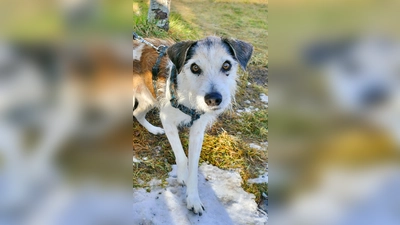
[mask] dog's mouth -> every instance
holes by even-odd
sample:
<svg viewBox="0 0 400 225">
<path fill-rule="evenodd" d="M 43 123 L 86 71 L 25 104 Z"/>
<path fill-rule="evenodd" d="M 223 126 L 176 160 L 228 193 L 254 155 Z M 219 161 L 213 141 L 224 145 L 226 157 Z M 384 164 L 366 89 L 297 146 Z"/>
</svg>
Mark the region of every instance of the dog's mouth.
<svg viewBox="0 0 400 225">
<path fill-rule="evenodd" d="M 219 106 L 212 106 L 214 107 L 209 107 L 209 109 L 213 111 L 217 111 L 221 109 L 221 107 Z"/>
<path fill-rule="evenodd" d="M 204 108 L 204 106 L 197 109 L 200 111 L 202 111 L 206 113 L 217 113 L 221 112 L 224 108 L 220 106 L 205 106 Z"/>
</svg>

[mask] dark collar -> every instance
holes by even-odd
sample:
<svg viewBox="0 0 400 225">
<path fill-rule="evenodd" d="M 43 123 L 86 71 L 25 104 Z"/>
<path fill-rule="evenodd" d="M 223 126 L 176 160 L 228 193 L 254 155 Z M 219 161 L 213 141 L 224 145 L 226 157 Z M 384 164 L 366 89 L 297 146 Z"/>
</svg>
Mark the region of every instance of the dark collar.
<svg viewBox="0 0 400 225">
<path fill-rule="evenodd" d="M 191 117 L 191 121 L 189 123 L 183 124 L 183 126 L 190 127 L 192 126 L 194 121 L 199 120 L 200 116 L 204 114 L 204 112 L 199 112 L 194 109 L 190 108 L 178 103 L 177 94 L 176 95 L 177 83 L 177 70 L 174 64 L 171 69 L 170 80 L 170 91 L 171 97 L 170 102 L 173 107 L 178 109 Z"/>
</svg>

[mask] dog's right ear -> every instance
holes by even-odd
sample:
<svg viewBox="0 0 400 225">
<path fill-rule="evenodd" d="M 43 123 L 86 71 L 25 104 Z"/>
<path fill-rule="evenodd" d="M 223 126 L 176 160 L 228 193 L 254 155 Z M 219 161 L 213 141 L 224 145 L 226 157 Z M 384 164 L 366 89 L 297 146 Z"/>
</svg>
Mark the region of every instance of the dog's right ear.
<svg viewBox="0 0 400 225">
<path fill-rule="evenodd" d="M 237 60 L 238 60 L 240 65 L 243 70 L 246 70 L 247 65 L 252 55 L 253 51 L 253 46 L 250 44 L 246 42 L 238 40 L 233 39 L 223 38 L 222 41 L 227 44 L 228 44 Z"/>
<path fill-rule="evenodd" d="M 302 52 L 302 58 L 307 65 L 314 66 L 322 66 L 326 63 L 334 59 L 344 57 L 349 50 L 354 44 L 354 41 L 350 39 L 344 39 L 346 40 L 326 41 L 321 41 L 310 44 L 305 47 Z"/>
<path fill-rule="evenodd" d="M 179 42 L 169 47 L 167 51 L 168 56 L 172 62 L 175 66 L 179 74 L 181 71 L 186 59 L 188 51 L 193 45 L 197 43 L 196 41 L 186 41 L 182 42 Z"/>
</svg>

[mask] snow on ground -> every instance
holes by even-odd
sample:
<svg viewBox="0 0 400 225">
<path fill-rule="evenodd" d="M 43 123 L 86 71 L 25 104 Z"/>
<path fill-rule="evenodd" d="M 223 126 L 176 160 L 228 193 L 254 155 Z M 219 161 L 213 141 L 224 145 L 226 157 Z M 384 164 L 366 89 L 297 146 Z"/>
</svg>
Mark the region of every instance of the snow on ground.
<svg viewBox="0 0 400 225">
<path fill-rule="evenodd" d="M 268 96 L 263 93 L 261 93 L 260 96 L 261 101 L 268 104 Z"/>
<path fill-rule="evenodd" d="M 133 163 L 140 163 L 142 161 L 133 156 Z"/>
<path fill-rule="evenodd" d="M 251 148 L 261 151 L 266 151 L 268 147 L 268 142 L 261 142 L 260 145 L 254 143 L 250 143 L 249 146 Z"/>
<path fill-rule="evenodd" d="M 250 143 L 249 146 L 251 148 L 253 148 L 257 150 L 264 150 L 264 148 L 259 145 L 258 145 L 254 143 Z"/>
<path fill-rule="evenodd" d="M 228 225 L 233 224 L 237 225 L 252 224 L 258 225 L 267 224 L 267 216 L 258 210 L 256 202 L 254 200 L 254 195 L 246 192 L 241 188 L 241 176 L 236 172 L 222 170 L 214 166 L 203 163 L 199 168 L 199 191 L 200 197 L 206 209 L 202 216 L 196 215 L 186 208 L 186 188 L 179 185 L 176 178 L 176 165 L 174 165 L 169 177 L 167 180 L 169 185 L 165 188 L 153 187 L 149 193 L 144 189 L 134 189 L 133 198 L 133 212 L 134 217 L 133 224 L 153 225 L 170 224 L 184 225 L 188 224 L 201 225 Z"/>
<path fill-rule="evenodd" d="M 238 108 L 237 113 L 239 113 L 240 116 L 240 113 L 247 112 L 245 113 L 250 113 L 255 111 L 259 111 L 259 108 L 254 108 L 254 106 L 248 106 L 250 107 L 245 107 L 243 110 L 239 109 Z"/>
<path fill-rule="evenodd" d="M 289 204 L 274 211 L 274 223 L 283 225 L 297 224 L 320 225 L 318 224 L 331 225 L 382 225 L 396 225 L 400 224 L 399 208 L 400 202 L 400 169 L 398 164 L 392 165 L 388 164 L 386 165 L 370 165 L 364 168 L 351 169 L 343 167 L 332 167 L 324 170 L 320 180 L 317 185 L 307 191 L 292 197 Z"/>
<path fill-rule="evenodd" d="M 72 184 L 62 178 L 58 177 L 40 188 L 41 189 L 31 189 L 17 202 L 11 205 L 1 205 L 0 210 L 0 225 L 17 225 L 21 224 L 38 225 L 49 225 L 53 224 L 62 225 L 105 224 L 126 225 L 134 224 L 131 217 L 131 196 L 128 190 L 124 187 L 118 187 L 111 185 L 104 187 L 100 183 Z M 29 187 L 36 187 L 36 183 L 28 183 Z M 0 175 L 0 189 L 4 180 Z M 0 204 L 5 203 L 0 200 Z"/>
<path fill-rule="evenodd" d="M 258 145 L 253 143 L 250 143 L 249 146 L 251 148 L 258 149 L 256 150 L 261 150 L 262 149 L 261 146 Z"/>
<path fill-rule="evenodd" d="M 253 179 L 249 179 L 248 182 L 251 183 L 268 183 L 268 172 L 265 172 L 267 173 L 261 175 L 257 178 Z"/>
</svg>

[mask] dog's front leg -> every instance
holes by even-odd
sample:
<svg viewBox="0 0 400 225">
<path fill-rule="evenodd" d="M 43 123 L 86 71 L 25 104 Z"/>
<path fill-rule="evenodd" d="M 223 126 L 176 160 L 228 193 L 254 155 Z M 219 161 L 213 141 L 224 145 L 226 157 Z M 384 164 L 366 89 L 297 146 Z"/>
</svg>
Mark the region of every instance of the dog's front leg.
<svg viewBox="0 0 400 225">
<path fill-rule="evenodd" d="M 178 172 L 177 170 L 178 182 L 183 185 L 186 184 L 186 180 L 188 175 L 187 162 L 187 158 L 185 154 L 181 143 L 176 125 L 163 118 L 167 118 L 161 115 L 161 119 L 165 132 L 175 156 Z"/>
<path fill-rule="evenodd" d="M 190 130 L 189 141 L 189 174 L 187 182 L 187 208 L 194 211 L 194 213 L 199 213 L 200 216 L 204 209 L 204 207 L 200 199 L 198 191 L 198 164 L 202 147 L 202 146 L 206 125 L 198 121 L 193 124 Z"/>
</svg>

